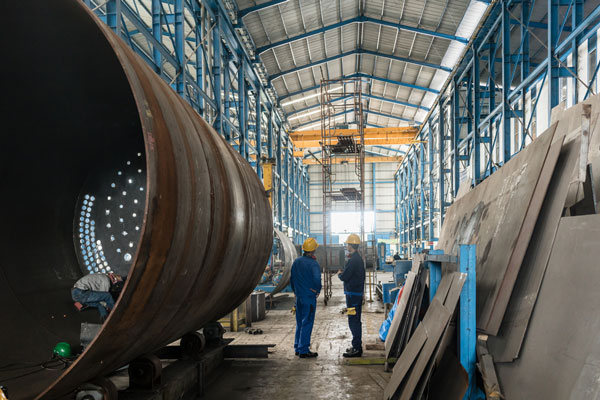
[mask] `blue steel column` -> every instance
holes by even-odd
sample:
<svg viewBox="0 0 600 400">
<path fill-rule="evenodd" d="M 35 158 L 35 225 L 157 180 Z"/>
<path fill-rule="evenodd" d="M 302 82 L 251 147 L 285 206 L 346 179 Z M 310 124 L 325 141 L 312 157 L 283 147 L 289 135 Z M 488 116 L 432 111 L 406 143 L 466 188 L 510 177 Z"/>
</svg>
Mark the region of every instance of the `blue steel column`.
<svg viewBox="0 0 600 400">
<path fill-rule="evenodd" d="M 223 135 L 222 104 L 221 77 L 221 67 L 224 58 L 222 52 L 220 25 L 220 16 L 216 15 L 212 32 L 213 60 L 212 73 L 213 77 L 214 99 L 216 107 L 216 113 L 213 126 L 219 134 Z M 227 96 L 228 92 L 225 92 L 225 96 Z"/>
<path fill-rule="evenodd" d="M 584 4 L 584 0 L 574 0 L 574 9 L 572 12 L 572 17 L 571 26 L 574 27 L 580 26 L 583 20 Z M 572 41 L 571 47 L 572 53 L 571 51 L 572 63 L 573 70 L 576 74 L 578 70 L 578 42 L 577 37 L 574 37 Z M 579 98 L 578 95 L 578 81 L 574 78 L 573 104 L 577 103 Z"/>
<path fill-rule="evenodd" d="M 268 158 L 273 158 L 273 139 L 274 111 L 272 107 L 269 112 L 268 118 L 267 143 L 267 148 Z"/>
<path fill-rule="evenodd" d="M 474 123 L 473 130 L 473 148 L 474 154 L 472 167 L 474 184 L 478 184 L 481 180 L 481 152 L 482 144 L 480 128 L 480 117 L 481 113 L 480 102 L 480 64 L 479 53 L 473 48 L 473 54 L 472 73 L 471 71 L 473 93 L 472 104 L 472 110 Z"/>
<path fill-rule="evenodd" d="M 310 207 L 310 177 L 308 173 L 308 169 L 305 165 L 304 169 L 305 177 L 305 209 L 304 209 L 306 225 L 305 236 L 305 238 L 308 238 L 310 231 L 310 211 L 309 213 Z"/>
<path fill-rule="evenodd" d="M 161 14 L 161 5 L 160 0 L 152 0 L 152 35 L 158 42 L 162 43 Z M 156 46 L 153 46 L 153 58 L 155 65 L 155 70 L 157 74 L 162 75 L 162 58 L 161 54 L 159 50 Z"/>
<path fill-rule="evenodd" d="M 185 39 L 184 32 L 183 9 L 183 0 L 174 0 L 175 8 L 174 7 L 175 15 L 175 53 L 178 64 L 177 68 L 176 89 L 177 93 L 185 98 L 185 57 Z"/>
<path fill-rule="evenodd" d="M 231 102 L 230 98 L 231 94 L 231 84 L 230 69 L 230 65 L 232 58 L 231 54 L 227 54 L 224 59 L 223 72 L 223 119 L 226 121 L 230 121 L 230 112 Z M 231 130 L 231 126 L 227 123 L 220 122 L 222 127 L 224 136 L 227 142 L 231 144 L 232 138 Z"/>
<path fill-rule="evenodd" d="M 289 139 L 287 139 L 284 151 L 284 166 L 285 170 L 284 174 L 285 190 L 285 223 L 286 227 L 290 227 L 290 202 L 289 195 L 290 191 L 289 182 L 290 182 L 289 177 Z"/>
<path fill-rule="evenodd" d="M 296 171 L 297 167 L 295 158 L 291 156 L 291 189 L 290 193 L 291 201 L 291 218 L 290 223 L 292 227 L 294 239 L 298 238 L 297 237 L 297 227 L 298 229 L 297 222 L 296 204 L 297 182 L 297 176 Z"/>
<path fill-rule="evenodd" d="M 246 88 L 244 66 L 245 61 L 241 57 L 238 67 L 238 100 L 237 98 L 238 106 L 239 131 L 239 151 L 242 156 L 246 159 L 248 159 L 247 145 L 246 141 L 247 135 L 246 110 Z"/>
<path fill-rule="evenodd" d="M 106 4 L 106 22 L 109 27 L 118 35 L 116 36 L 122 37 L 122 30 L 121 7 L 121 0 L 109 0 Z"/>
<path fill-rule="evenodd" d="M 531 5 L 531 0 L 521 0 L 521 17 L 522 23 L 520 31 L 521 35 L 521 63 L 520 68 L 521 82 L 529 75 L 530 67 L 530 57 L 529 50 L 530 34 L 528 29 L 529 25 Z M 524 147 L 527 130 L 525 124 L 525 113 L 524 113 L 526 101 L 526 95 L 527 91 L 524 87 L 521 94 L 521 108 L 523 111 L 523 124 L 520 124 L 521 136 L 521 141 L 520 145 L 516 144 L 514 145 L 519 149 L 525 148 Z"/>
<path fill-rule="evenodd" d="M 550 122 L 551 112 L 552 108 L 559 104 L 559 65 L 558 60 L 554 57 L 559 35 L 559 12 L 560 0 L 547 0 L 548 6 L 548 34 L 547 39 L 548 77 L 548 111 L 548 123 Z"/>
<path fill-rule="evenodd" d="M 444 147 L 445 147 L 443 130 L 444 124 L 444 110 L 442 107 L 443 102 L 441 97 L 438 108 L 438 148 L 438 191 L 440 199 L 440 227 L 444 221 L 446 201 L 445 203 L 445 195 L 444 172 L 444 160 L 445 152 Z"/>
<path fill-rule="evenodd" d="M 464 398 L 466 400 L 476 398 L 474 391 L 475 368 L 477 360 L 476 349 L 477 343 L 476 320 L 476 246 L 459 244 L 459 272 L 468 274 L 461 293 L 459 305 L 460 312 L 458 326 L 459 324 L 459 359 L 469 378 L 469 386 Z"/>
<path fill-rule="evenodd" d="M 256 170 L 258 175 L 261 180 L 263 176 L 262 172 L 262 168 L 260 167 L 262 151 L 262 141 L 261 122 L 262 118 L 261 99 L 261 90 L 257 88 L 255 96 L 255 122 L 256 144 Z"/>
<path fill-rule="evenodd" d="M 402 172 L 402 181 L 400 185 L 402 192 L 402 200 L 403 204 L 402 211 L 402 242 L 404 245 L 405 250 L 404 254 L 408 255 L 408 253 L 410 238 L 409 234 L 410 224 L 409 216 L 410 208 L 408 193 L 409 182 L 408 177 L 409 166 L 408 165 L 408 160 L 406 160 L 405 166 Z"/>
<path fill-rule="evenodd" d="M 407 164 L 405 173 L 406 187 L 406 219 L 407 241 L 407 245 L 410 250 L 411 246 L 411 242 L 412 236 L 411 227 L 412 217 L 412 182 L 411 178 L 412 174 L 412 169 L 410 161 L 410 157 L 407 161 Z"/>
<path fill-rule="evenodd" d="M 422 243 L 425 241 L 425 217 L 426 213 L 425 194 L 425 186 L 424 188 L 425 180 L 425 148 L 423 144 L 424 143 L 420 143 L 420 149 L 419 153 L 420 163 L 420 200 L 420 239 Z M 423 243 L 420 247 L 424 248 Z"/>
<path fill-rule="evenodd" d="M 196 74 L 196 82 L 200 90 L 204 91 L 204 73 L 203 62 L 204 58 L 202 38 L 203 34 L 204 21 L 202 17 L 202 8 L 198 2 L 194 2 L 193 5 L 196 24 L 195 29 L 195 42 L 196 50 L 195 54 L 196 60 L 195 66 Z M 196 100 L 197 101 L 200 114 L 204 117 L 204 100 L 202 93 L 198 93 Z M 159 0 L 153 0 L 153 7 L 155 2 L 159 3 Z M 160 7 L 158 11 L 160 12 Z"/>
<path fill-rule="evenodd" d="M 456 79 L 453 80 L 452 103 L 452 114 L 453 118 L 452 129 L 452 151 L 453 153 L 452 158 L 453 180 L 453 198 L 457 195 L 460 183 L 460 157 L 459 148 L 461 124 L 460 119 L 460 86 Z M 440 227 L 442 221 L 440 217 Z"/>
<path fill-rule="evenodd" d="M 279 229 L 283 231 L 283 207 L 282 198 L 283 193 L 282 172 L 282 136 L 283 128 L 278 129 L 277 140 L 277 149 L 276 147 L 277 161 L 276 167 L 278 178 L 278 183 L 277 204 L 278 206 L 276 218 L 279 223 Z"/>
<path fill-rule="evenodd" d="M 376 197 L 376 163 L 372 163 L 372 197 L 373 219 L 373 239 L 377 238 L 375 237 L 377 230 L 376 226 L 377 218 Z"/>
<path fill-rule="evenodd" d="M 433 219 L 435 206 L 434 203 L 434 199 L 433 178 L 434 180 L 433 169 L 434 154 L 433 145 L 433 137 L 431 128 L 428 123 L 428 176 L 429 196 L 428 203 L 429 201 L 428 216 L 428 238 L 430 242 L 434 240 L 434 230 Z M 429 246 L 432 248 L 434 246 Z"/>
<path fill-rule="evenodd" d="M 503 150 L 500 162 L 505 163 L 509 161 L 512 153 L 511 148 L 511 141 L 510 128 L 511 114 L 508 97 L 510 92 L 511 81 L 510 77 L 511 71 L 510 34 L 510 15 L 507 8 L 509 0 L 503 0 L 502 3 L 502 86 L 502 96 L 503 100 L 502 111 L 502 140 Z"/>
</svg>

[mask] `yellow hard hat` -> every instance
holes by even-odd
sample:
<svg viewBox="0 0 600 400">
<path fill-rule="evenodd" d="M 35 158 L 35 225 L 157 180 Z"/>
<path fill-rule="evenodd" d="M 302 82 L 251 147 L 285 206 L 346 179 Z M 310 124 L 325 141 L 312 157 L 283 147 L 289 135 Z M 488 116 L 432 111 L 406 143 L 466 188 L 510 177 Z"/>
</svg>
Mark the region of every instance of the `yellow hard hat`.
<svg viewBox="0 0 600 400">
<path fill-rule="evenodd" d="M 305 240 L 302 246 L 302 250 L 306 252 L 312 252 L 316 250 L 318 246 L 318 245 L 317 241 L 313 238 L 309 238 Z"/>
<path fill-rule="evenodd" d="M 356 234 L 350 234 L 347 238 L 345 242 L 347 244 L 355 244 L 357 245 L 361 243 L 359 236 Z"/>
</svg>

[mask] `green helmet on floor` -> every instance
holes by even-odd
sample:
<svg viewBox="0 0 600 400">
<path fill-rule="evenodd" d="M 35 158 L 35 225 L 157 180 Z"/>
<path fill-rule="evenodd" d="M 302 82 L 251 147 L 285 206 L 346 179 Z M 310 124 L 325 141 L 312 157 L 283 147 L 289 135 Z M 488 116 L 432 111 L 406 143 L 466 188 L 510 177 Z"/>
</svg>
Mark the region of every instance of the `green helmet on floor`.
<svg viewBox="0 0 600 400">
<path fill-rule="evenodd" d="M 67 358 L 71 356 L 71 347 L 69 343 L 64 342 L 60 342 L 55 345 L 55 346 L 53 350 L 53 355 L 59 356 L 62 357 Z"/>
</svg>

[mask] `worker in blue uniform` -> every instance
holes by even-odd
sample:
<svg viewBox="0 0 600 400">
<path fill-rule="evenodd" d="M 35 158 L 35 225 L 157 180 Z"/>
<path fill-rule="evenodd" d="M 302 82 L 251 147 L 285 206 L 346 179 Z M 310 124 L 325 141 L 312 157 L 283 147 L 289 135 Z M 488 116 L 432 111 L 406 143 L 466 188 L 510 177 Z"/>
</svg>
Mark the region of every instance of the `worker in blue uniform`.
<svg viewBox="0 0 600 400">
<path fill-rule="evenodd" d="M 362 333 L 361 316 L 365 278 L 365 269 L 363 260 L 358 250 L 360 243 L 360 239 L 358 235 L 354 234 L 350 234 L 345 243 L 347 247 L 348 254 L 348 258 L 343 271 L 338 271 L 338 278 L 344 282 L 344 291 L 348 313 L 348 324 L 353 337 L 352 340 L 352 347 L 347 349 L 343 356 L 346 357 L 358 357 L 362 356 Z"/>
<path fill-rule="evenodd" d="M 295 260 L 292 265 L 290 283 L 296 298 L 295 304 L 296 314 L 296 330 L 294 346 L 295 350 L 295 354 L 301 358 L 308 358 L 317 357 L 318 353 L 310 351 L 310 340 L 315 318 L 316 304 L 316 300 L 321 290 L 321 270 L 314 253 L 318 246 L 317 241 L 313 238 L 307 238 L 302 247 L 303 255 Z"/>
</svg>

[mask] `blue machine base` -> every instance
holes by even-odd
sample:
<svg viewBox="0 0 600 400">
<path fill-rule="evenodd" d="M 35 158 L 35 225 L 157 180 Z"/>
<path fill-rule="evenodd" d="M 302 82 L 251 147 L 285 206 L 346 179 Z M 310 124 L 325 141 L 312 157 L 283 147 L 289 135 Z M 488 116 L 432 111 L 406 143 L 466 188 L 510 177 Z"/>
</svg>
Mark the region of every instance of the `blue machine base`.
<svg viewBox="0 0 600 400">
<path fill-rule="evenodd" d="M 393 272 L 394 270 L 394 264 L 383 264 L 381 268 L 382 271 L 385 272 Z"/>
</svg>

